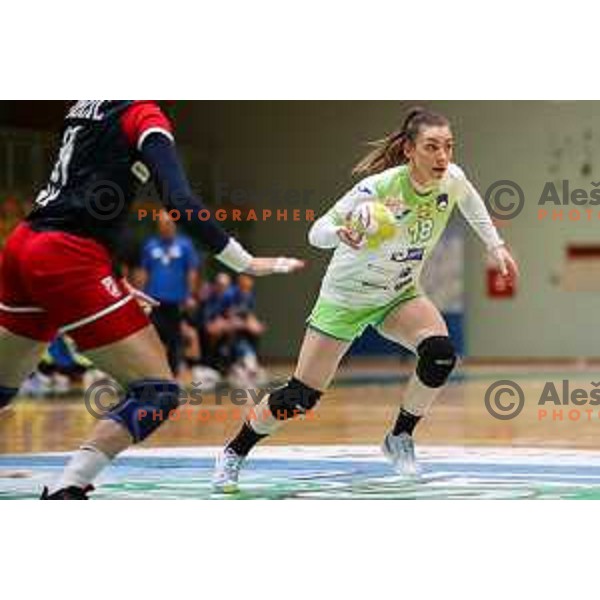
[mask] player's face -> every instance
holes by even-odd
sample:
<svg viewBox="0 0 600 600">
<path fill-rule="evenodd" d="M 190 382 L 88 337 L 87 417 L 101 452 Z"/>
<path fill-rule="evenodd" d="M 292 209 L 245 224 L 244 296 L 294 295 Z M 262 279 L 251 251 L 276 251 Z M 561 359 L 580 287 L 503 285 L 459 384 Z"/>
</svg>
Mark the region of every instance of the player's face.
<svg viewBox="0 0 600 600">
<path fill-rule="evenodd" d="M 422 184 L 435 183 L 443 178 L 452 159 L 454 143 L 451 131 L 447 126 L 426 126 L 421 128 L 414 143 L 408 143 L 405 151 L 408 158 L 412 176 L 418 182 Z"/>
</svg>

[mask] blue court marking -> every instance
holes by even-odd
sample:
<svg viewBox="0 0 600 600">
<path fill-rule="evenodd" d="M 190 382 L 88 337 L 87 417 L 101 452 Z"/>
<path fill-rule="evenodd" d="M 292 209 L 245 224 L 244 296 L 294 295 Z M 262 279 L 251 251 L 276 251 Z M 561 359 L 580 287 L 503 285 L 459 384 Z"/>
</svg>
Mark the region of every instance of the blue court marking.
<svg viewBox="0 0 600 600">
<path fill-rule="evenodd" d="M 423 448 L 420 462 L 422 478 L 417 484 L 400 481 L 374 448 L 340 447 L 309 447 L 301 448 L 267 447 L 249 460 L 242 474 L 240 499 L 265 498 L 402 498 L 406 499 L 447 498 L 600 498 L 600 453 L 569 453 L 539 450 L 532 454 L 515 449 L 513 453 L 499 449 Z M 100 478 L 97 492 L 92 496 L 99 499 L 222 498 L 212 492 L 210 481 L 214 463 L 214 449 L 199 448 L 192 450 L 165 449 L 121 456 Z M 54 480 L 68 459 L 68 455 L 56 454 L 0 455 L 0 499 L 38 498 L 42 486 Z"/>
<path fill-rule="evenodd" d="M 443 475 L 449 477 L 515 481 L 533 481 L 576 484 L 600 484 L 600 465 L 571 464 L 555 465 L 543 462 L 537 463 L 499 462 L 435 461 L 421 460 L 420 465 L 423 474 L 427 476 Z M 303 474 L 335 472 L 337 477 L 384 477 L 394 475 L 388 463 L 377 461 L 339 459 L 257 458 L 249 460 L 245 469 L 245 473 L 276 473 L 283 476 L 288 475 L 292 477 Z M 169 477 L 169 472 L 191 476 L 195 473 L 203 478 L 213 470 L 214 462 L 213 458 L 129 456 L 117 459 L 105 473 L 109 479 L 116 475 L 119 479 L 159 475 Z M 46 471 L 60 470 L 66 463 L 69 457 L 48 455 L 0 455 L 0 469 L 18 469 Z"/>
<path fill-rule="evenodd" d="M 460 475 L 477 473 L 484 475 L 491 475 L 508 472 L 512 475 L 543 476 L 579 476 L 596 477 L 600 483 L 600 465 L 572 464 L 552 464 L 548 462 L 531 463 L 505 462 L 432 461 L 421 460 L 420 465 L 424 472 L 433 474 L 439 471 Z M 391 473 L 391 469 L 387 463 L 380 461 L 352 460 L 341 458 L 319 459 L 289 458 L 268 458 L 256 457 L 249 460 L 245 470 L 287 471 L 294 472 L 316 469 L 330 469 L 367 472 L 374 475 L 383 475 Z M 184 457 L 129 456 L 116 459 L 110 469 L 147 470 L 145 469 L 213 469 L 214 459 L 210 457 Z M 61 468 L 67 463 L 68 455 L 2 455 L 0 459 L 0 468 L 31 468 L 48 467 Z"/>
</svg>

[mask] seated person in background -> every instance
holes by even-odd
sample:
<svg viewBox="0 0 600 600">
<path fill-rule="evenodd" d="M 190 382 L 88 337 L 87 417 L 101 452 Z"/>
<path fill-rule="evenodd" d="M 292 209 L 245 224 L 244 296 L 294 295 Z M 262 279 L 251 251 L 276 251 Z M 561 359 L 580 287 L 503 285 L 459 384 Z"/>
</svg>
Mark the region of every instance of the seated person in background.
<svg viewBox="0 0 600 600">
<path fill-rule="evenodd" d="M 266 328 L 264 324 L 258 319 L 255 313 L 256 301 L 254 289 L 254 281 L 252 277 L 243 274 L 238 276 L 236 285 L 232 286 L 226 294 L 226 303 L 234 332 L 233 341 L 233 356 L 235 363 L 232 368 L 232 375 L 239 384 L 263 383 L 267 376 L 260 366 L 258 360 L 258 343 Z"/>
<path fill-rule="evenodd" d="M 204 357 L 204 363 L 224 376 L 227 374 L 233 362 L 232 345 L 235 329 L 231 320 L 231 294 L 230 290 L 232 286 L 231 277 L 227 274 L 222 272 L 217 274 L 209 294 L 199 311 L 198 320 L 200 341 Z"/>
<path fill-rule="evenodd" d="M 212 292 L 212 283 L 199 279 L 196 294 L 187 301 L 183 313 L 183 318 L 181 326 L 181 334 L 183 342 L 183 351 L 185 363 L 191 371 L 191 375 L 193 383 L 202 383 L 202 389 L 212 388 L 221 378 L 220 373 L 210 365 L 214 363 L 210 355 L 210 346 L 206 332 L 207 302 Z"/>
</svg>

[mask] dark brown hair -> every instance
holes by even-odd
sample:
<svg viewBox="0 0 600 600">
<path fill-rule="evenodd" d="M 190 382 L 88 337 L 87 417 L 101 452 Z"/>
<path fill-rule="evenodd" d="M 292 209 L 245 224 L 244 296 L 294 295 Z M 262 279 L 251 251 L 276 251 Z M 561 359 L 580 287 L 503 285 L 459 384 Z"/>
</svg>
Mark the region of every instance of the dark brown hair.
<svg viewBox="0 0 600 600">
<path fill-rule="evenodd" d="M 375 174 L 397 165 L 406 163 L 405 146 L 407 141 L 414 142 L 422 126 L 449 126 L 449 120 L 442 115 L 420 107 L 415 107 L 409 111 L 400 129 L 381 139 L 368 143 L 374 148 L 359 161 L 352 171 L 354 175 L 363 177 Z"/>
</svg>

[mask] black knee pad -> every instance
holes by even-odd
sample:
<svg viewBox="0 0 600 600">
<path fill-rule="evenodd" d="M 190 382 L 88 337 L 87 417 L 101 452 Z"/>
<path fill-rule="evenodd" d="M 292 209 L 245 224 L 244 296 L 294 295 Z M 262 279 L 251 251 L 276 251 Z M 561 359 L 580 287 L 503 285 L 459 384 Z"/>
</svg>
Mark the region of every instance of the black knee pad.
<svg viewBox="0 0 600 600">
<path fill-rule="evenodd" d="M 286 385 L 272 392 L 270 395 L 268 403 L 272 414 L 277 420 L 283 420 L 290 419 L 313 409 L 322 395 L 322 392 L 307 386 L 295 378 L 291 378 Z"/>
<path fill-rule="evenodd" d="M 416 371 L 417 375 L 422 383 L 429 387 L 435 388 L 440 387 L 445 384 L 455 366 L 457 359 L 456 353 L 453 344 L 447 336 L 432 336 L 425 339 L 418 345 L 417 350 L 418 359 Z"/>
<path fill-rule="evenodd" d="M 130 432 L 135 444 L 145 439 L 165 421 L 169 419 L 169 414 L 179 406 L 179 399 L 180 389 L 178 384 L 172 381 L 164 380 L 140 380 L 129 385 L 124 399 L 120 402 L 107 413 L 107 417 L 121 423 Z"/>
</svg>

